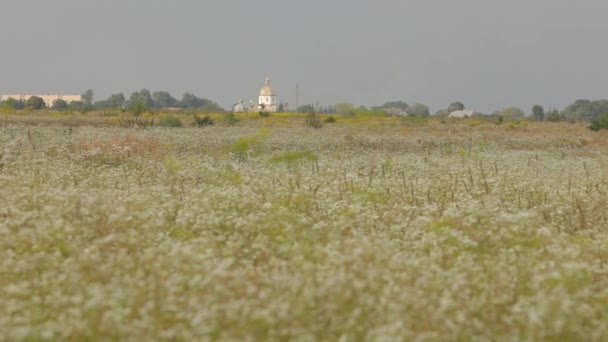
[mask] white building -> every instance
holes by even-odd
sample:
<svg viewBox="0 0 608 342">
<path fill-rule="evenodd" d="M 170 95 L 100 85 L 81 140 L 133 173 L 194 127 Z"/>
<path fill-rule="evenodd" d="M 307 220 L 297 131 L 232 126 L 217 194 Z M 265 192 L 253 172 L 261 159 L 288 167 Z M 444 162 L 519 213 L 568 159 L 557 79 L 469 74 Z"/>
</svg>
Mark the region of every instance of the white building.
<svg viewBox="0 0 608 342">
<path fill-rule="evenodd" d="M 264 86 L 262 87 L 260 91 L 258 103 L 258 107 L 260 111 L 273 112 L 277 112 L 277 97 L 272 88 L 270 82 L 270 78 L 266 78 Z"/>
<path fill-rule="evenodd" d="M 474 111 L 470 110 L 458 110 L 450 113 L 449 113 L 448 117 L 451 118 L 469 118 L 473 116 L 474 115 Z"/>
<path fill-rule="evenodd" d="M 67 95 L 59 94 L 35 95 L 29 94 L 14 94 L 10 95 L 0 95 L 0 101 L 4 101 L 11 98 L 15 100 L 20 101 L 26 102 L 32 97 L 34 96 L 42 98 L 45 103 L 46 107 L 52 107 L 55 100 L 63 100 L 69 104 L 69 103 L 82 100 L 82 96 L 80 95 L 71 94 Z"/>
</svg>

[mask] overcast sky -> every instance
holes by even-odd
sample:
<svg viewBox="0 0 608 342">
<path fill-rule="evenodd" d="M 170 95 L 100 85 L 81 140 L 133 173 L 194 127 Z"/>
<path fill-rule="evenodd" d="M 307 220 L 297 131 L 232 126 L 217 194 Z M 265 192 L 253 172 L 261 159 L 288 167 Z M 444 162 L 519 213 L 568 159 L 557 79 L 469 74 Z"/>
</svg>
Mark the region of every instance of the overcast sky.
<svg viewBox="0 0 608 342">
<path fill-rule="evenodd" d="M 280 99 L 295 105 L 295 83 L 300 83 L 300 104 L 318 102 L 324 105 L 346 102 L 368 106 L 379 105 L 388 100 L 425 103 L 435 111 L 458 99 L 470 109 L 487 112 L 513 105 L 529 111 L 533 104 L 560 108 L 579 98 L 608 98 L 607 0 L 316 0 L 102 0 L 3 0 L 0 9 L 0 93 L 81 93 L 90 88 L 95 91 L 95 101 L 122 91 L 126 96 L 138 89 L 166 90 L 179 98 L 186 90 L 215 101 L 227 108 L 239 99 L 255 99 L 266 76 L 270 76 Z"/>
</svg>

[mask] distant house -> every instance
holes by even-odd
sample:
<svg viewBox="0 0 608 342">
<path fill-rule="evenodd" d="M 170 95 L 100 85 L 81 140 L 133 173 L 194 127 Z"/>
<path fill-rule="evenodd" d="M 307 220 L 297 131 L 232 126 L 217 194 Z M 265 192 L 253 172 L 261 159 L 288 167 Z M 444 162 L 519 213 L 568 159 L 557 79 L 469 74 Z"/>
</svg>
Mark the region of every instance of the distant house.
<svg viewBox="0 0 608 342">
<path fill-rule="evenodd" d="M 35 96 L 41 98 L 45 103 L 46 107 L 52 107 L 55 100 L 63 100 L 68 104 L 72 102 L 78 101 L 82 101 L 82 96 L 80 95 L 71 94 L 67 95 L 59 94 L 35 95 L 29 94 L 12 94 L 10 95 L 0 95 L 0 101 L 5 101 L 11 98 L 15 100 L 25 102 L 29 100 L 30 98 Z"/>
<path fill-rule="evenodd" d="M 458 110 L 450 113 L 449 113 L 448 117 L 451 118 L 468 118 L 473 116 L 474 112 L 475 111 L 469 110 Z"/>
<path fill-rule="evenodd" d="M 246 108 L 244 104 L 244 102 L 241 98 L 237 104 L 233 105 L 233 112 L 245 112 L 246 110 Z"/>
</svg>

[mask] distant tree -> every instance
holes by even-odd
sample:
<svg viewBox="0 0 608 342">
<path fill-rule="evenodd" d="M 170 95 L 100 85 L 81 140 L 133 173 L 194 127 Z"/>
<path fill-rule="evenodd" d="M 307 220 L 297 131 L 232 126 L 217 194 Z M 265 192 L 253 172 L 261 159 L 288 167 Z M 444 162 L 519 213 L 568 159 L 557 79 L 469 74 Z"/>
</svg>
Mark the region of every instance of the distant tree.
<svg viewBox="0 0 608 342">
<path fill-rule="evenodd" d="M 113 108 L 115 109 L 124 107 L 126 100 L 126 99 L 123 93 L 119 93 L 117 94 L 113 94 L 106 100 L 105 100 L 107 108 Z"/>
<path fill-rule="evenodd" d="M 298 108 L 298 112 L 301 113 L 313 114 L 315 113 L 315 109 L 313 105 L 307 104 L 308 105 L 303 105 Z"/>
<path fill-rule="evenodd" d="M 129 101 L 129 111 L 133 113 L 133 115 L 138 116 L 149 110 L 148 104 L 147 103 L 145 99 L 140 97 L 137 97 L 132 100 Z"/>
<path fill-rule="evenodd" d="M 9 113 L 13 111 L 14 110 L 19 110 L 24 108 L 26 104 L 22 101 L 17 100 L 13 98 L 9 98 L 4 101 L 3 100 L 2 106 L 3 110 L 5 113 Z"/>
<path fill-rule="evenodd" d="M 281 102 L 278 107 L 277 110 L 280 114 L 281 113 L 285 111 L 284 109 L 284 105 L 283 102 Z"/>
<path fill-rule="evenodd" d="M 407 109 L 407 113 L 410 115 L 414 115 L 420 117 L 427 117 L 431 114 L 430 113 L 429 107 L 423 104 L 419 103 L 416 103 L 412 105 Z"/>
<path fill-rule="evenodd" d="M 545 115 L 545 119 L 546 121 L 555 122 L 563 121 L 564 120 L 564 116 L 559 111 L 555 109 L 550 109 L 552 110 L 547 111 Z"/>
<path fill-rule="evenodd" d="M 338 103 L 336 104 L 335 105 L 335 112 L 338 114 L 344 115 L 348 115 L 352 113 L 354 109 L 354 108 L 353 104 L 349 103 Z"/>
<path fill-rule="evenodd" d="M 89 89 L 88 90 L 84 92 L 81 96 L 82 101 L 85 105 L 90 106 L 93 104 L 93 100 L 94 96 L 93 90 Z"/>
<path fill-rule="evenodd" d="M 463 103 L 458 101 L 454 101 L 456 102 L 453 102 L 449 105 L 448 110 L 449 113 L 456 111 L 461 111 L 465 109 L 465 107 Z"/>
<path fill-rule="evenodd" d="M 608 113 L 608 100 L 598 100 L 592 101 L 584 99 L 579 99 L 572 104 L 568 106 L 564 109 L 563 114 L 564 118 L 568 120 L 579 120 L 591 122 L 597 120 L 599 116 L 605 113 Z"/>
<path fill-rule="evenodd" d="M 150 108 L 154 108 L 154 101 L 151 94 L 149 90 L 145 89 L 143 89 L 138 92 L 133 92 L 131 95 L 129 99 L 129 107 L 130 107 L 134 104 L 140 105 L 140 101 L 141 102 L 145 103 L 146 109 L 147 110 Z"/>
<path fill-rule="evenodd" d="M 209 100 L 203 99 L 198 97 L 191 93 L 187 92 L 187 93 L 183 94 L 182 99 L 177 103 L 177 107 L 184 108 L 198 108 L 202 107 L 209 102 Z"/>
<path fill-rule="evenodd" d="M 410 106 L 406 103 L 402 101 L 388 101 L 390 102 L 385 102 L 380 108 L 384 109 L 391 108 L 397 108 L 402 110 L 403 111 L 407 111 L 407 110 L 409 107 Z"/>
<path fill-rule="evenodd" d="M 65 100 L 61 99 L 57 99 L 53 101 L 52 109 L 62 111 L 66 110 L 68 108 L 68 104 Z"/>
<path fill-rule="evenodd" d="M 73 101 L 68 104 L 68 110 L 75 111 L 85 112 L 85 106 L 84 102 L 80 101 Z"/>
<path fill-rule="evenodd" d="M 82 105 L 78 110 L 82 112 L 83 113 L 93 110 L 93 103 L 94 95 L 93 90 L 89 89 L 82 94 L 81 95 L 81 99 Z"/>
<path fill-rule="evenodd" d="M 219 105 L 212 101 L 206 100 L 206 103 L 198 109 L 203 112 L 212 113 L 224 112 L 222 111 L 224 111 Z"/>
<path fill-rule="evenodd" d="M 168 92 L 164 91 L 157 91 L 153 93 L 152 98 L 154 102 L 155 107 L 160 108 L 169 108 L 174 107 L 176 106 L 178 101 Z"/>
<path fill-rule="evenodd" d="M 532 109 L 532 116 L 535 120 L 539 121 L 543 121 L 545 118 L 545 114 L 544 109 L 542 106 L 538 105 L 534 105 Z"/>
<path fill-rule="evenodd" d="M 26 105 L 29 107 L 30 107 L 35 110 L 38 110 L 42 109 L 46 107 L 46 105 L 43 99 L 37 96 L 32 96 L 26 101 Z"/>
<path fill-rule="evenodd" d="M 501 117 L 505 119 L 516 119 L 523 118 L 525 115 L 524 111 L 516 107 L 508 107 L 504 109 L 493 113 L 492 116 Z"/>
</svg>

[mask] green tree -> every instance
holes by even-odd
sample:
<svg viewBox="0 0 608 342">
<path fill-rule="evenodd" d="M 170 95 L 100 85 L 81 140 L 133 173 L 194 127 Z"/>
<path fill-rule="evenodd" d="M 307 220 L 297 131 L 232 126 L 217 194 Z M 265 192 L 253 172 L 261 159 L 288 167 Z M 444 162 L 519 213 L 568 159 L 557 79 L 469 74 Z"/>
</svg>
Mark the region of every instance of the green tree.
<svg viewBox="0 0 608 342">
<path fill-rule="evenodd" d="M 465 109 L 465 107 L 463 103 L 458 101 L 455 101 L 450 104 L 448 108 L 448 112 L 451 113 L 455 111 L 461 111 Z"/>
<path fill-rule="evenodd" d="M 176 106 L 178 101 L 168 92 L 164 91 L 157 91 L 153 93 L 152 98 L 156 107 L 159 108 L 169 108 L 174 107 Z"/>
<path fill-rule="evenodd" d="M 545 114 L 544 109 L 542 106 L 538 105 L 534 105 L 532 109 L 532 116 L 535 120 L 539 121 L 543 121 L 545 117 Z"/>
<path fill-rule="evenodd" d="M 596 121 L 601 114 L 608 113 L 608 100 L 598 100 L 592 101 L 584 99 L 579 99 L 572 104 L 568 106 L 564 109 L 563 114 L 564 118 L 568 120 L 578 120 L 591 122 L 592 121 Z"/>
<path fill-rule="evenodd" d="M 37 96 L 32 96 L 26 101 L 26 105 L 29 107 L 30 107 L 35 110 L 38 110 L 42 109 L 46 107 L 46 105 L 43 99 Z"/>
<path fill-rule="evenodd" d="M 397 108 L 403 111 L 408 111 L 406 110 L 410 107 L 409 106 L 406 102 L 400 101 L 387 101 L 389 102 L 385 102 L 380 108 L 382 109 Z"/>
<path fill-rule="evenodd" d="M 68 110 L 75 111 L 85 112 L 85 106 L 84 102 L 80 101 L 73 101 L 68 104 Z"/>
<path fill-rule="evenodd" d="M 143 89 L 138 92 L 133 92 L 130 97 L 129 102 L 129 107 L 131 107 L 133 103 L 134 104 L 140 105 L 139 102 L 144 102 L 146 110 L 150 108 L 154 108 L 154 101 L 151 94 L 149 90 L 145 89 Z"/>
<path fill-rule="evenodd" d="M 519 108 L 515 107 L 508 107 L 504 109 L 493 113 L 492 116 L 502 117 L 505 119 L 519 119 L 524 117 L 525 115 L 524 111 Z"/>
<path fill-rule="evenodd" d="M 177 103 L 177 107 L 184 108 L 200 108 L 202 107 L 209 102 L 209 100 L 203 99 L 198 97 L 191 93 L 187 92 L 187 93 L 183 94 L 182 99 Z"/>
<path fill-rule="evenodd" d="M 96 102 L 94 107 L 98 109 L 119 109 L 124 108 L 125 102 L 125 98 L 124 94 L 120 93 L 116 94 L 113 94 L 105 100 Z"/>
<path fill-rule="evenodd" d="M 545 117 L 546 121 L 555 122 L 563 121 L 564 120 L 564 116 L 557 110 L 556 109 L 552 109 L 548 111 L 547 110 Z"/>
<path fill-rule="evenodd" d="M 429 107 L 423 104 L 419 103 L 414 104 L 408 108 L 407 113 L 410 115 L 414 115 L 420 117 L 427 117 L 431 114 L 430 113 Z"/>
<path fill-rule="evenodd" d="M 311 114 L 315 113 L 315 109 L 313 105 L 307 104 L 308 105 L 303 105 L 298 108 L 298 112 L 301 113 Z"/>
<path fill-rule="evenodd" d="M 135 116 L 139 116 L 145 112 L 149 110 L 149 108 L 144 98 L 136 98 L 132 101 L 129 101 L 129 111 L 133 113 Z"/>
<path fill-rule="evenodd" d="M 68 104 L 65 100 L 61 99 L 57 99 L 53 101 L 53 103 L 52 108 L 55 110 L 62 111 L 66 110 L 68 108 Z"/>
<path fill-rule="evenodd" d="M 87 106 L 92 106 L 93 102 L 94 95 L 93 90 L 89 89 L 82 94 L 81 95 L 82 102 Z"/>
</svg>

